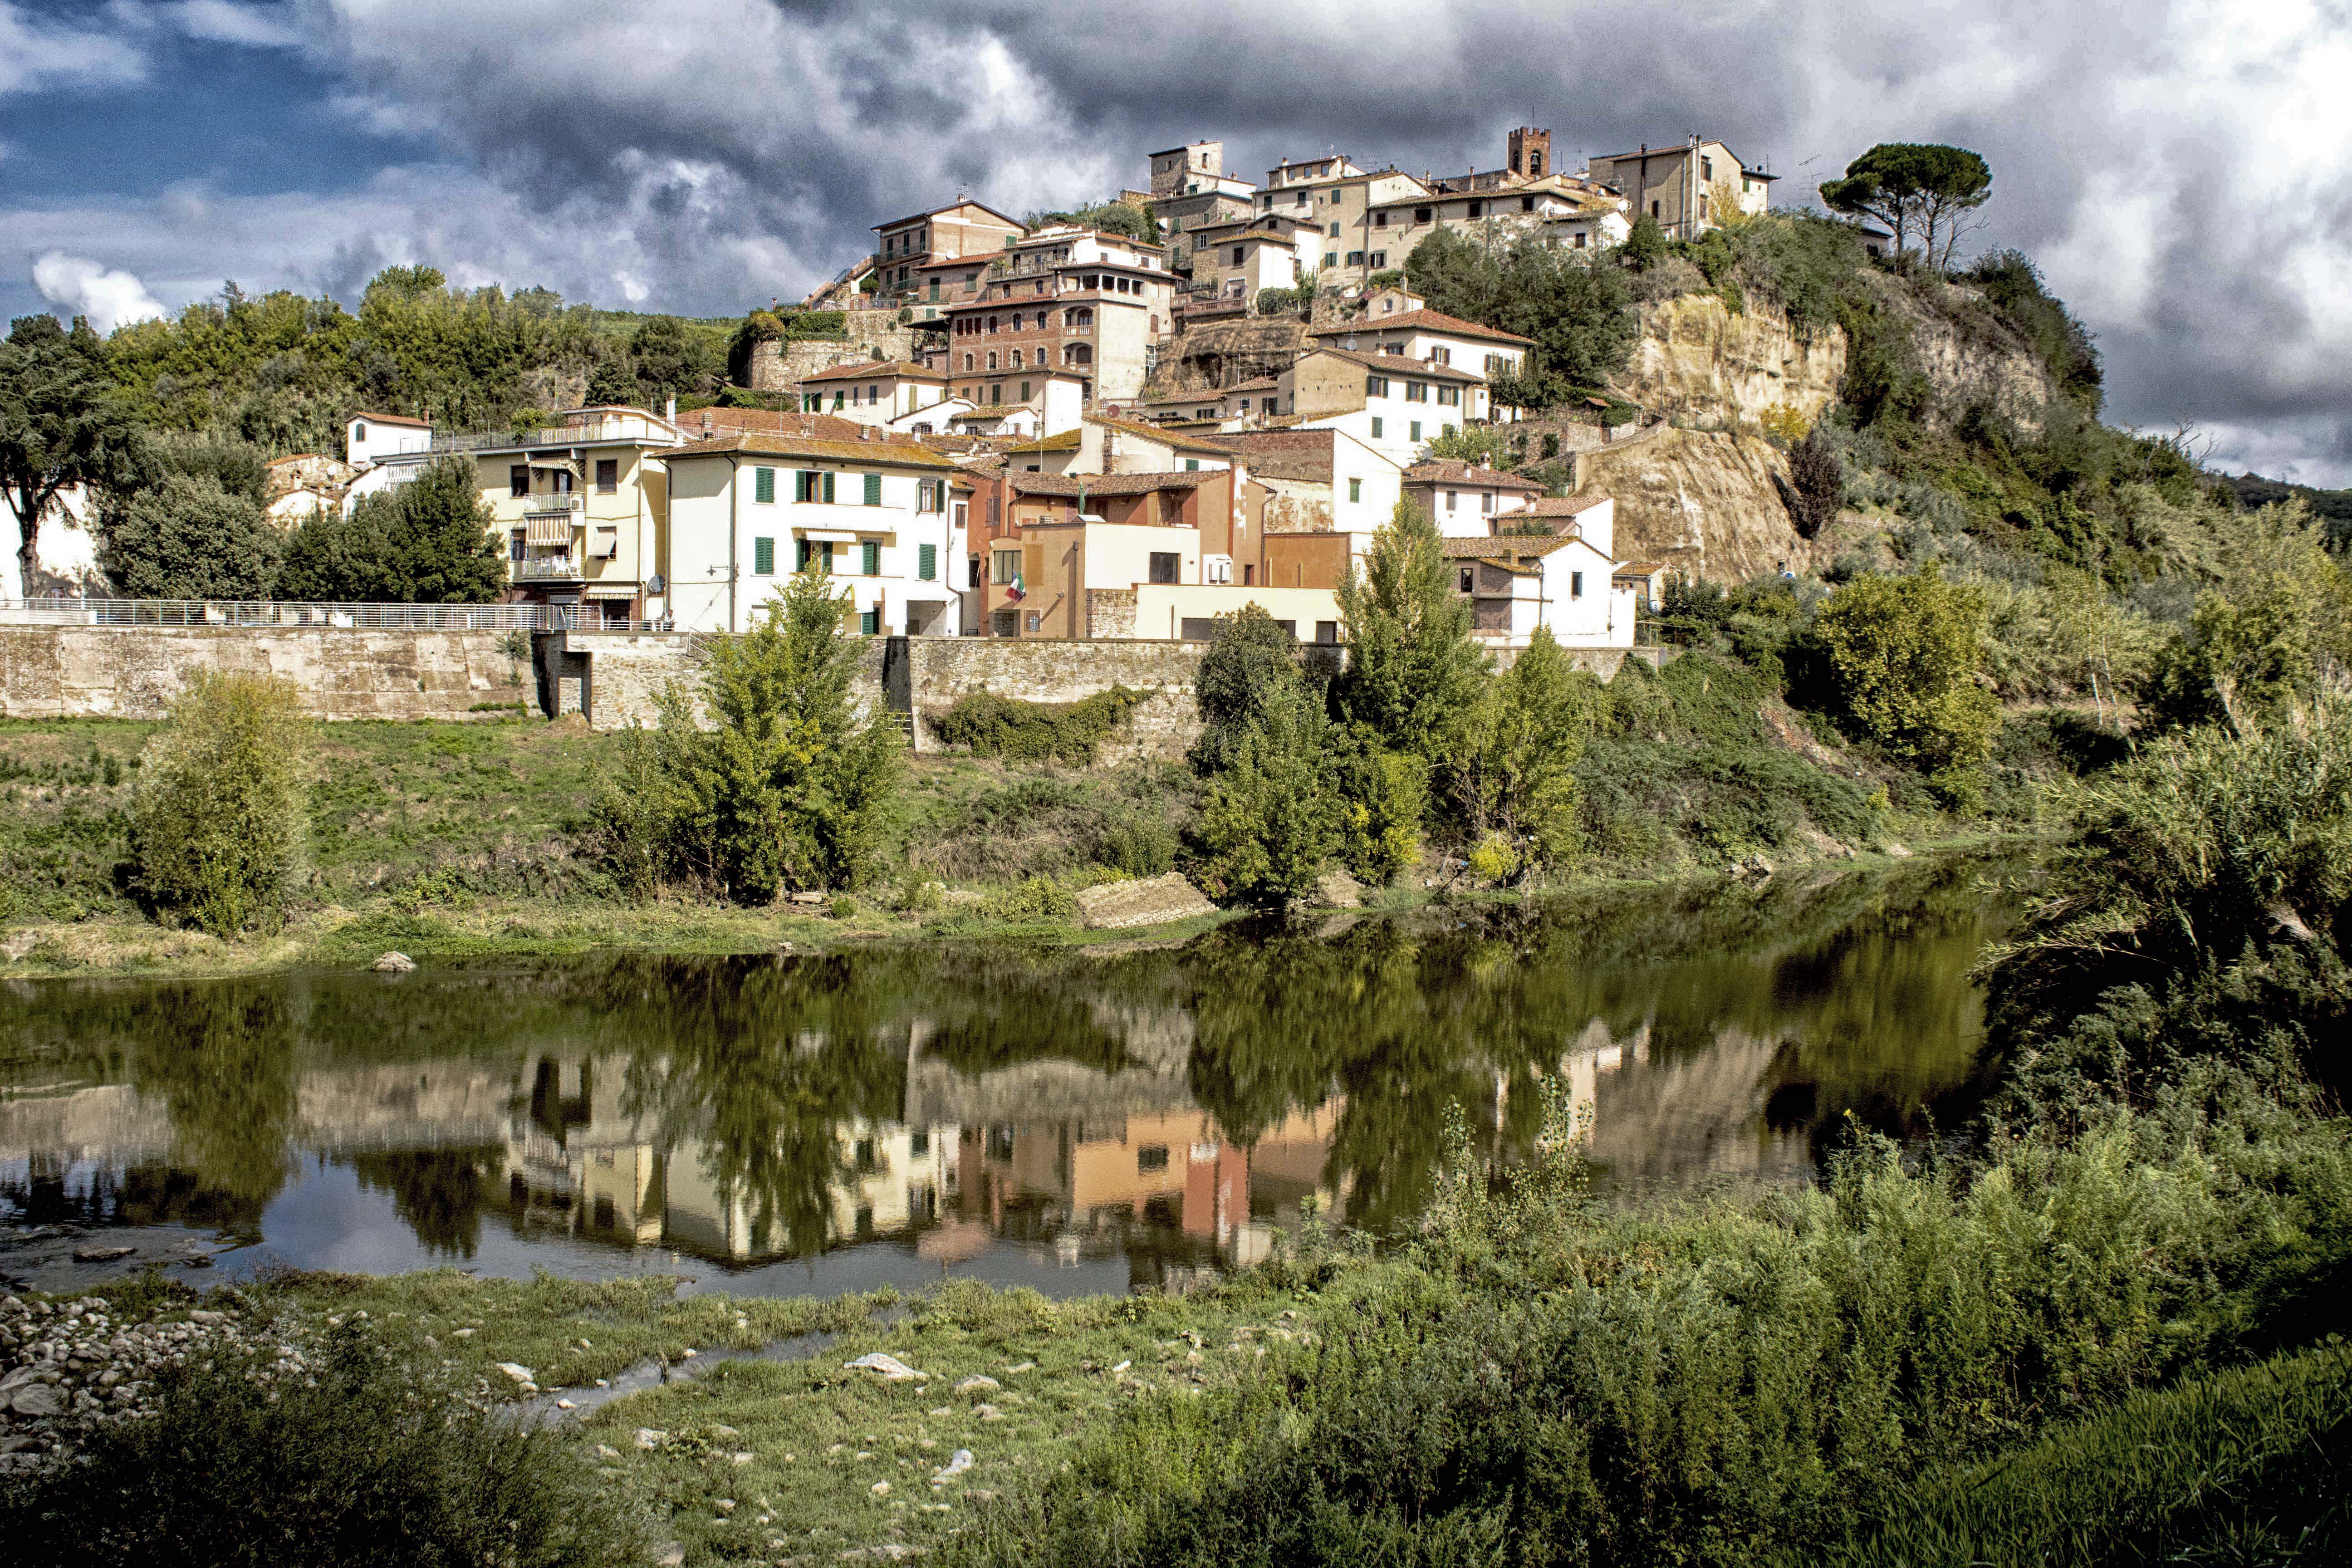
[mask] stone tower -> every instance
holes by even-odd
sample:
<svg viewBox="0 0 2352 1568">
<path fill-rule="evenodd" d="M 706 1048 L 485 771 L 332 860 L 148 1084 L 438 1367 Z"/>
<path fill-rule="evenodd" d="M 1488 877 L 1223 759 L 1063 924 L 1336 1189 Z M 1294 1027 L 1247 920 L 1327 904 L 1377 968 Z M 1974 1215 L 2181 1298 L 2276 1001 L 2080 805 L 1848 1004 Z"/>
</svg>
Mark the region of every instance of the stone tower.
<svg viewBox="0 0 2352 1568">
<path fill-rule="evenodd" d="M 1507 138 L 1507 167 L 1512 174 L 1523 179 L 1538 179 L 1553 173 L 1550 156 L 1550 132 L 1547 130 L 1522 127 L 1509 132 Z"/>
</svg>

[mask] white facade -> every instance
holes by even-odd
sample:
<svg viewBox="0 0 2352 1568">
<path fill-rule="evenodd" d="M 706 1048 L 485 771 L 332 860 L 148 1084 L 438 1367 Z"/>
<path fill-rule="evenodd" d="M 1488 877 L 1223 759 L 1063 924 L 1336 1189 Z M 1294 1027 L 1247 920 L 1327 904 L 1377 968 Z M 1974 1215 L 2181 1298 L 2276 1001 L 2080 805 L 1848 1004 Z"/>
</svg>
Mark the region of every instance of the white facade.
<svg viewBox="0 0 2352 1568">
<path fill-rule="evenodd" d="M 735 633 L 747 630 L 803 561 L 827 569 L 859 631 L 871 635 L 959 636 L 961 602 L 950 574 L 965 555 L 962 531 L 951 522 L 950 487 L 956 468 L 942 459 L 909 460 L 906 449 L 858 453 L 854 443 L 812 443 L 803 450 L 763 450 L 758 437 L 748 437 L 680 449 L 667 455 L 670 490 L 669 601 L 679 630 Z"/>
<path fill-rule="evenodd" d="M 1492 331 L 1421 308 L 1388 315 L 1370 313 L 1359 321 L 1317 331 L 1311 334 L 1319 344 L 1360 353 L 1394 354 L 1403 358 L 1473 372 L 1488 378 L 1518 373 L 1530 342 L 1523 337 Z M 1375 296 L 1374 306 L 1384 301 Z"/>
<path fill-rule="evenodd" d="M 342 512 L 348 517 L 363 496 L 394 489 L 415 480 L 431 458 L 430 451 L 416 449 L 378 455 L 370 464 L 362 468 L 345 490 L 342 502 Z"/>
<path fill-rule="evenodd" d="M 877 426 L 891 426 L 950 400 L 946 376 L 913 365 L 897 363 L 837 365 L 803 378 L 800 386 L 804 413 L 826 413 L 859 424 Z M 946 414 L 937 416 L 936 429 L 945 430 Z"/>
<path fill-rule="evenodd" d="M 390 455 L 428 452 L 433 430 L 426 420 L 362 412 L 348 420 L 346 431 L 346 460 L 354 468 L 367 468 Z"/>
</svg>

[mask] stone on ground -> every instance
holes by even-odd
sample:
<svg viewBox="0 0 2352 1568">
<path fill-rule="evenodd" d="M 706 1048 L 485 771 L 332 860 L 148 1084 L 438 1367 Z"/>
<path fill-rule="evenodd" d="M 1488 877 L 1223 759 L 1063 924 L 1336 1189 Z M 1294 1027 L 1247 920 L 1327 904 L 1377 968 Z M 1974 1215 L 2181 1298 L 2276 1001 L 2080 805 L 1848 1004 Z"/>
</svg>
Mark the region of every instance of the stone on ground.
<svg viewBox="0 0 2352 1568">
<path fill-rule="evenodd" d="M 1160 877 L 1106 884 L 1083 890 L 1076 896 L 1083 921 L 1088 929 L 1118 929 L 1167 923 L 1213 912 L 1214 907 L 1181 874 L 1171 873 Z"/>
<path fill-rule="evenodd" d="M 1344 869 L 1335 868 L 1327 872 L 1318 879 L 1313 902 L 1316 906 L 1338 909 L 1352 909 L 1360 907 L 1363 890 L 1360 883 Z"/>
</svg>

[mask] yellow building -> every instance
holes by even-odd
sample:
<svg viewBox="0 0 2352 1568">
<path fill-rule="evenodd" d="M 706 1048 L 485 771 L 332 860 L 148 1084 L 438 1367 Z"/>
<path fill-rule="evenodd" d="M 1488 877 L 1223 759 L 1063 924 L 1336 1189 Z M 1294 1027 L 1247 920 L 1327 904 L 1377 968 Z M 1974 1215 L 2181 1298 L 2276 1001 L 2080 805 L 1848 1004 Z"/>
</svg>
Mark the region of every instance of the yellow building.
<svg viewBox="0 0 2352 1568">
<path fill-rule="evenodd" d="M 509 561 L 509 600 L 579 606 L 591 624 L 658 620 L 667 614 L 667 475 L 660 455 L 681 440 L 672 422 L 641 409 L 599 405 L 569 411 L 560 423 L 534 433 L 459 440 L 478 466 L 478 481 Z"/>
</svg>

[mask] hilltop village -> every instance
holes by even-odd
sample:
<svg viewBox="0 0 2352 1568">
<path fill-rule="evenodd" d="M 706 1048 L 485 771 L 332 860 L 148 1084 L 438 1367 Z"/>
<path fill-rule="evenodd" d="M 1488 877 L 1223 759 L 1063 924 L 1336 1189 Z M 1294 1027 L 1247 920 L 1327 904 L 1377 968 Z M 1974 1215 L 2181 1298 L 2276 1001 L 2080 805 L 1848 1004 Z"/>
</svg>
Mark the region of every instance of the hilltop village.
<svg viewBox="0 0 2352 1568">
<path fill-rule="evenodd" d="M 1531 479 L 1431 452 L 1446 437 L 1531 413 L 1509 401 L 1530 340 L 1432 310 L 1404 286 L 1403 262 L 1422 239 L 1446 230 L 1491 245 L 1533 237 L 1574 252 L 1620 246 L 1643 214 L 1669 238 L 1697 238 L 1730 211 L 1762 213 L 1773 177 L 1705 138 L 1593 160 L 1578 174 L 1555 168 L 1547 131 L 1512 131 L 1503 167 L 1449 177 L 1364 168 L 1340 155 L 1278 165 L 1258 184 L 1225 171 L 1222 143 L 1205 141 L 1150 154 L 1148 184 L 1074 218 L 1018 218 L 968 197 L 875 225 L 876 247 L 776 320 L 737 374 L 762 406 L 584 406 L 517 433 L 445 429 L 415 416 L 360 411 L 345 426 L 345 461 L 296 456 L 273 465 L 273 510 L 284 523 L 411 481 L 437 456 L 468 453 L 506 554 L 509 599 L 571 608 L 572 625 L 740 632 L 785 575 L 813 563 L 837 578 L 856 629 L 871 636 L 1202 639 L 1220 616 L 1258 604 L 1303 643 L 1339 640 L 1338 586 L 1403 501 L 1432 515 L 1482 643 L 1523 647 L 1540 625 L 1567 647 L 1631 647 L 1637 604 L 1655 603 L 1664 569 L 1618 557 L 1609 494 L 1552 494 Z M 1600 446 L 1633 432 L 1570 416 L 1548 427 L 1547 452 Z"/>
</svg>

